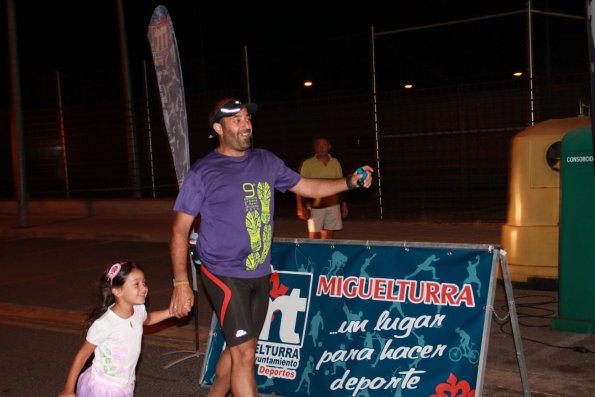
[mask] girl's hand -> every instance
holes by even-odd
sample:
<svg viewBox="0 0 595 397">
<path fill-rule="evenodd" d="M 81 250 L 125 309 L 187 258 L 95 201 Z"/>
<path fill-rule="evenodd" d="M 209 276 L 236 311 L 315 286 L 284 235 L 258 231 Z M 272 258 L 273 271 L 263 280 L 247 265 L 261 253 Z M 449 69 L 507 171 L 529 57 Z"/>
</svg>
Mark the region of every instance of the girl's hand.
<svg viewBox="0 0 595 397">
<path fill-rule="evenodd" d="M 59 397 L 76 397 L 75 393 L 73 392 L 67 392 L 63 390 L 58 396 Z"/>
<path fill-rule="evenodd" d="M 193 300 L 189 299 L 188 299 L 186 303 L 184 305 L 184 310 L 188 310 L 186 311 L 190 312 L 193 306 Z"/>
</svg>

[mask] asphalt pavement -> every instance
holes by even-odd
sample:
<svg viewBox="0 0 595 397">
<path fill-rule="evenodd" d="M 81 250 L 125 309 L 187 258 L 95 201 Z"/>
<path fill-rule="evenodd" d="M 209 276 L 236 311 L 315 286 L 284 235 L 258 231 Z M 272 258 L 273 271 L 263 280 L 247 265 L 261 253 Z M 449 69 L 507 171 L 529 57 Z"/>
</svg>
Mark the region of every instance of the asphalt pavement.
<svg viewBox="0 0 595 397">
<path fill-rule="evenodd" d="M 16 214 L 0 213 L 0 261 L 2 276 L 0 283 L 0 380 L 0 396 L 55 396 L 62 388 L 71 360 L 84 338 L 81 323 L 85 312 L 93 302 L 94 285 L 105 265 L 119 259 L 131 259 L 143 264 L 148 279 L 150 309 L 167 307 L 171 290 L 168 244 L 171 216 L 107 214 L 100 216 L 76 216 L 46 212 L 29 217 L 27 227 L 18 227 Z M 533 396 L 557 396 L 578 397 L 595 396 L 595 335 L 551 330 L 549 321 L 557 315 L 558 291 L 532 288 L 525 285 L 513 285 L 514 301 L 518 314 L 529 389 Z M 208 389 L 200 387 L 198 383 L 211 317 L 211 311 L 201 291 L 196 316 L 182 320 L 173 319 L 146 330 L 142 356 L 137 372 L 137 396 L 207 396 Z M 348 220 L 337 238 L 352 240 L 499 244 L 501 224 L 430 224 L 355 219 Z M 507 298 L 501 281 L 497 287 L 484 378 L 483 396 L 523 396 L 523 390 L 516 351 L 507 314 Z M 293 219 L 277 219 L 275 237 L 304 238 L 305 224 Z M 195 318 L 198 322 L 198 344 L 194 324 Z M 187 359 L 168 367 L 176 358 Z"/>
</svg>

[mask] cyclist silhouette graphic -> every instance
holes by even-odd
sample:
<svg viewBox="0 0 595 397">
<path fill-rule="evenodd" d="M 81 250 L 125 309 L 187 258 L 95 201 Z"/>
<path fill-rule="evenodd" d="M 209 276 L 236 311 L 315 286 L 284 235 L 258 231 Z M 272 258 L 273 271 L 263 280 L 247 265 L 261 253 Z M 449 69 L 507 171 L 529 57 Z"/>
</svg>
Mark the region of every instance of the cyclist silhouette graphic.
<svg viewBox="0 0 595 397">
<path fill-rule="evenodd" d="M 452 347 L 449 351 L 449 357 L 451 361 L 456 362 L 460 361 L 464 357 L 468 359 L 471 364 L 476 364 L 479 360 L 479 353 L 477 350 L 473 350 L 474 343 L 470 342 L 470 337 L 468 333 L 456 326 L 455 332 L 459 334 L 460 338 L 460 342 L 459 346 Z"/>
</svg>

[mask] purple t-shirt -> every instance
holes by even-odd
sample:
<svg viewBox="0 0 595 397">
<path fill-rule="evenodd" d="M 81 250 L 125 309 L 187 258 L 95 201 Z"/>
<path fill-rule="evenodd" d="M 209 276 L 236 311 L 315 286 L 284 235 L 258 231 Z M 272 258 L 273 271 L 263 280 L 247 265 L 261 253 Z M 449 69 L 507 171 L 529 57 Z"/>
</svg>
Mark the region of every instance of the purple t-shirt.
<svg viewBox="0 0 595 397">
<path fill-rule="evenodd" d="M 201 217 L 198 245 L 201 260 L 210 272 L 217 275 L 244 278 L 261 277 L 270 274 L 270 251 L 273 235 L 274 189 L 284 192 L 297 184 L 301 177 L 298 173 L 288 168 L 283 161 L 269 151 L 259 149 L 247 150 L 245 156 L 233 157 L 222 155 L 215 150 L 193 164 L 186 177 L 175 202 L 174 211 L 196 216 L 200 213 Z"/>
</svg>

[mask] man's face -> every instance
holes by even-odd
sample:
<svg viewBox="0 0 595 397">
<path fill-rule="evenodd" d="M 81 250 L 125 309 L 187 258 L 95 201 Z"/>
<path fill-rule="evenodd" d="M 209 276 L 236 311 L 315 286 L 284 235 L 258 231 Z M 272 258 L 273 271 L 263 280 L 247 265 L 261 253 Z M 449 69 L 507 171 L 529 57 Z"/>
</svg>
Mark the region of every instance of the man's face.
<svg viewBox="0 0 595 397">
<path fill-rule="evenodd" d="M 320 157 L 323 156 L 327 156 L 330 150 L 330 146 L 329 142 L 325 139 L 316 139 L 313 144 L 314 151 L 316 156 Z"/>
<path fill-rule="evenodd" d="M 235 156 L 240 156 L 244 154 L 244 152 L 250 148 L 250 140 L 252 136 L 252 128 L 251 117 L 245 107 L 240 112 L 233 116 L 222 118 L 219 123 L 215 123 L 213 127 L 220 137 L 220 148 L 223 154 Z"/>
</svg>

